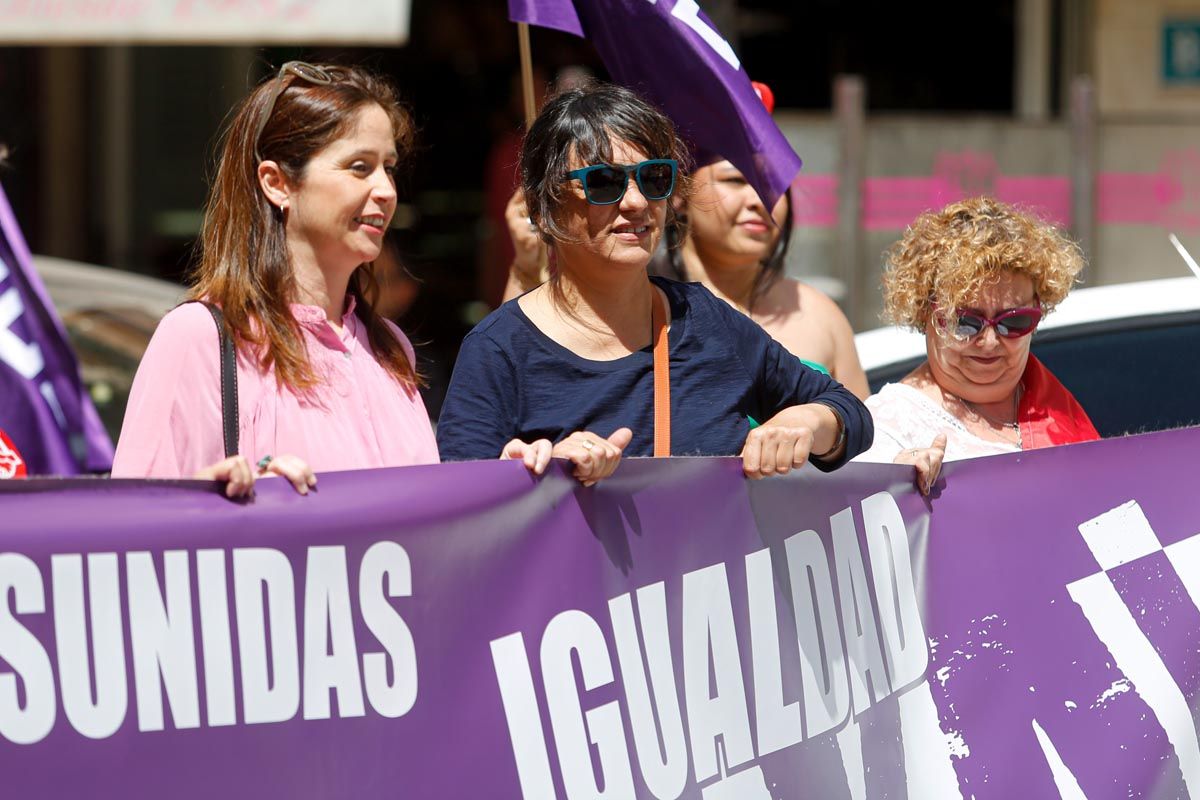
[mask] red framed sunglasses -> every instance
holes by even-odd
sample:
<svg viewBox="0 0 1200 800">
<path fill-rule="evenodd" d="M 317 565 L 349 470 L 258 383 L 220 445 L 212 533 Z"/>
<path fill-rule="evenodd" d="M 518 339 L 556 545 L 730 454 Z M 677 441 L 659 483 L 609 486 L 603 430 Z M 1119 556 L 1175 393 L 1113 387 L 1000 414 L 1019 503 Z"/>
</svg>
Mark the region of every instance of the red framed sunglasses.
<svg viewBox="0 0 1200 800">
<path fill-rule="evenodd" d="M 1041 308 L 1036 306 L 1007 309 L 996 316 L 990 318 L 972 309 L 956 309 L 951 329 L 948 321 L 940 315 L 936 316 L 939 328 L 944 330 L 950 327 L 950 335 L 955 339 L 962 342 L 969 341 L 982 333 L 987 326 L 993 327 L 997 335 L 1004 338 L 1015 339 L 1031 334 L 1038 326 L 1043 313 Z"/>
</svg>

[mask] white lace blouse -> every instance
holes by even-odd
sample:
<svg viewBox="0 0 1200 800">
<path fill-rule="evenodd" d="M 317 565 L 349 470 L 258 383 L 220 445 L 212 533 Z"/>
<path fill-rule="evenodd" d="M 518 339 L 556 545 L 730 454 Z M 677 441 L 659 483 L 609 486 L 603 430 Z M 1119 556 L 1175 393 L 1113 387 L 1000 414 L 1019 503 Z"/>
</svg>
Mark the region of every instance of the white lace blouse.
<svg viewBox="0 0 1200 800">
<path fill-rule="evenodd" d="M 891 463 L 900 452 L 907 449 L 929 447 L 936 435 L 944 432 L 947 436 L 945 462 L 1020 451 L 1016 444 L 982 439 L 967 430 L 959 420 L 919 390 L 905 384 L 893 383 L 885 386 L 865 401 L 874 421 L 875 435 L 873 446 L 854 460 L 878 463 Z"/>
</svg>

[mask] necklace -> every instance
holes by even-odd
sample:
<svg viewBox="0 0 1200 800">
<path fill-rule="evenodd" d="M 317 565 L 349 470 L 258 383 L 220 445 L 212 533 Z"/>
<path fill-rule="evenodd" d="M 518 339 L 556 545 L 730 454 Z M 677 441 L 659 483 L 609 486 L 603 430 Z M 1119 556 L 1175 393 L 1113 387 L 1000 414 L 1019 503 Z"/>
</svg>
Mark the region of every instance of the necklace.
<svg viewBox="0 0 1200 800">
<path fill-rule="evenodd" d="M 1019 383 L 1014 394 L 1012 416 L 1011 420 L 998 419 L 985 412 L 974 403 L 959 396 L 946 392 L 957 399 L 979 419 L 1002 431 L 1013 431 L 1016 435 L 1016 443 L 1019 449 L 1023 449 L 1023 443 L 1018 416 L 1020 400 L 1023 392 L 1023 384 Z"/>
</svg>

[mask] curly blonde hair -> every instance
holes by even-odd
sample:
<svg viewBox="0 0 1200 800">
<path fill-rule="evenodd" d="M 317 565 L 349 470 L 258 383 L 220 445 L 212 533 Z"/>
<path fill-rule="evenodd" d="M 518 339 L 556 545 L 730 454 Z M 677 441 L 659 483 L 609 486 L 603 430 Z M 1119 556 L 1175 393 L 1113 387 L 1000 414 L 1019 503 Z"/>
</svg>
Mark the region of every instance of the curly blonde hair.
<svg viewBox="0 0 1200 800">
<path fill-rule="evenodd" d="M 884 277 L 884 319 L 923 333 L 928 323 L 934 306 L 951 309 L 970 305 L 983 289 L 1006 271 L 1029 276 L 1045 314 L 1053 310 L 1067 295 L 1085 266 L 1080 248 L 1060 231 L 1033 215 L 991 198 L 977 197 L 953 203 L 940 210 L 922 213 L 905 231 L 901 239 L 887 251 Z"/>
</svg>

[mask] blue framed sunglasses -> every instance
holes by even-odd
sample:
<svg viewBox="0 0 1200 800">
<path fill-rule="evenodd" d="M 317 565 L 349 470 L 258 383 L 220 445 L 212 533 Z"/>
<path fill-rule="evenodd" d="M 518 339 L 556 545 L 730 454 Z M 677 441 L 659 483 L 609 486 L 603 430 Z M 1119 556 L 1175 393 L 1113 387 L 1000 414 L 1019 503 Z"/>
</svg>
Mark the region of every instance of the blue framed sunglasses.
<svg viewBox="0 0 1200 800">
<path fill-rule="evenodd" d="M 581 180 L 587 202 L 594 205 L 606 205 L 618 203 L 625 195 L 630 177 L 636 181 L 639 191 L 648 200 L 654 201 L 667 199 L 673 193 L 679 165 L 675 159 L 653 159 L 630 165 L 617 165 L 601 164 L 588 166 L 568 172 L 566 178 Z"/>
</svg>

